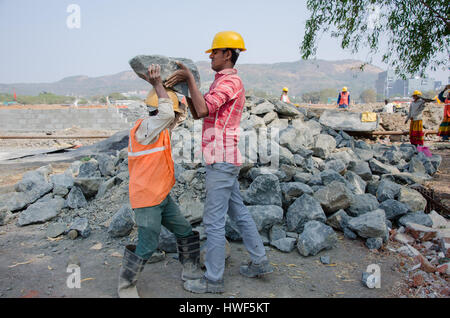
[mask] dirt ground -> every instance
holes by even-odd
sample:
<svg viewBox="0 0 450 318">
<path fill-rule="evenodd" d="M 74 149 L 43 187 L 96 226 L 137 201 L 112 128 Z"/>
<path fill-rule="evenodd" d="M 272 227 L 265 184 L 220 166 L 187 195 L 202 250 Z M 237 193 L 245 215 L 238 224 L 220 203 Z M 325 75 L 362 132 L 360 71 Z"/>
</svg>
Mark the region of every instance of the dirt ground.
<svg viewBox="0 0 450 318">
<path fill-rule="evenodd" d="M 360 298 L 416 297 L 406 289 L 408 271 L 413 265 L 413 260 L 393 252 L 386 248 L 380 251 L 369 251 L 361 239 L 349 240 L 338 231 L 339 243 L 334 249 L 320 252 L 317 256 L 302 257 L 296 250 L 290 253 L 283 253 L 271 247 L 266 247 L 269 259 L 275 268 L 275 272 L 267 277 L 256 279 L 245 278 L 239 274 L 239 265 L 250 258 L 241 242 L 231 242 L 231 256 L 227 263 L 224 276 L 226 293 L 219 295 L 202 295 L 192 294 L 184 290 L 180 278 L 181 266 L 171 253 L 161 261 L 147 265 L 137 286 L 142 297 L 197 298 L 220 298 L 224 297 L 243 298 L 247 297 L 278 298 L 307 297 L 338 298 L 354 297 Z M 115 239 L 108 236 L 106 224 L 96 227 L 88 238 L 79 238 L 72 240 L 65 236 L 54 239 L 46 238 L 48 223 L 19 227 L 13 222 L 0 227 L 0 298 L 23 297 L 27 298 L 42 297 L 101 297 L 107 298 L 116 297 L 117 278 L 124 246 L 134 242 L 135 231 L 127 238 Z M 33 170 L 43 165 L 42 163 L 28 164 L 4 165 L 0 164 L 0 193 L 13 192 L 14 185 L 26 171 Z M 444 201 L 450 198 L 450 148 L 432 151 L 443 156 L 442 165 L 430 184 Z M 361 284 L 361 275 L 371 263 L 381 267 L 381 289 L 370 289 Z M 81 276 L 81 288 L 69 288 L 66 282 L 70 274 L 67 270 L 68 263 L 79 263 Z M 52 163 L 54 173 L 61 173 L 69 166 L 69 162 Z M 325 265 L 320 262 L 320 256 L 331 256 L 331 265 Z M 400 247 L 399 243 L 390 241 L 388 247 L 395 248 Z"/>
</svg>

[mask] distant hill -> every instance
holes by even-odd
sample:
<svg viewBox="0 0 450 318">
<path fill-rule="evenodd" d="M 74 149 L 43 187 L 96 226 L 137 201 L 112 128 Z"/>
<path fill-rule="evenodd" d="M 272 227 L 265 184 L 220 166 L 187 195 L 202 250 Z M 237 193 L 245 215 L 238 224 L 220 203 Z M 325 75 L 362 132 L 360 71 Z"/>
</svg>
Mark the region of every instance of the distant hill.
<svg viewBox="0 0 450 318">
<path fill-rule="evenodd" d="M 279 96 L 283 87 L 288 86 L 290 96 L 299 96 L 303 93 L 329 88 L 334 88 L 338 90 L 343 86 L 347 86 L 352 94 L 358 94 L 366 88 L 375 88 L 375 82 L 378 74 L 384 70 L 367 64 L 363 72 L 359 69 L 362 62 L 355 60 L 327 61 L 323 60 L 307 61 L 302 61 L 268 64 L 238 64 L 237 68 L 247 91 L 260 91 Z M 14 87 L 18 95 L 36 95 L 44 91 L 60 95 L 92 96 L 97 95 L 104 95 L 114 92 L 124 92 L 149 89 L 149 84 L 138 77 L 133 71 L 129 70 L 115 74 L 97 77 L 79 76 L 72 76 L 53 83 L 28 83 L 0 84 L 0 93 L 12 93 Z M 199 69 L 202 82 L 202 90 L 207 89 L 214 78 L 214 73 L 210 68 L 210 62 L 196 62 Z"/>
</svg>

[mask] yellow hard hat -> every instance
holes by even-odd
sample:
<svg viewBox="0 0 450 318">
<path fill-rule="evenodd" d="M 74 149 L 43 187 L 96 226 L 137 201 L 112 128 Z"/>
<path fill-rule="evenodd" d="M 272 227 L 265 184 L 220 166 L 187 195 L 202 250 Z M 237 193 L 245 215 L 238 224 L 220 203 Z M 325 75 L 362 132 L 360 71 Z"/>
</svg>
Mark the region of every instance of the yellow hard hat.
<svg viewBox="0 0 450 318">
<path fill-rule="evenodd" d="M 158 97 L 154 88 L 149 93 L 147 97 L 145 102 L 147 106 L 151 106 L 157 108 L 158 106 Z M 179 105 L 178 97 L 174 91 L 166 88 L 166 91 L 168 94 L 173 103 L 173 110 L 176 112 L 180 112 Z"/>
<path fill-rule="evenodd" d="M 416 96 L 421 96 L 422 94 L 420 91 L 416 90 L 415 90 L 412 95 L 413 96 L 418 95 Z"/>
<path fill-rule="evenodd" d="M 213 40 L 211 49 L 208 50 L 204 53 L 210 53 L 215 49 L 222 49 L 227 48 L 238 49 L 242 51 L 246 51 L 244 41 L 242 37 L 239 33 L 232 31 L 224 31 L 216 34 Z"/>
<path fill-rule="evenodd" d="M 283 90 L 284 92 L 288 92 L 288 88 L 286 87 L 284 87 Z"/>
<path fill-rule="evenodd" d="M 347 87 L 343 87 L 342 91 L 345 92 L 347 92 Z"/>
</svg>

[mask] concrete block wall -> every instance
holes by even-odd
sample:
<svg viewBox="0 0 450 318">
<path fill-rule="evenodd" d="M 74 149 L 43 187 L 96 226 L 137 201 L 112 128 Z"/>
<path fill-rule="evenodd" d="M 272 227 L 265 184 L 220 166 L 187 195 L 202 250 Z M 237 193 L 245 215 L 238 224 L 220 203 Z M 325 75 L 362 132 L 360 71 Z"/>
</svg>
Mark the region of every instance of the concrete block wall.
<svg viewBox="0 0 450 318">
<path fill-rule="evenodd" d="M 68 108 L 66 109 L 0 109 L 0 131 L 9 131 L 26 132 L 54 130 L 66 129 L 75 126 L 88 129 L 123 130 L 131 128 L 133 123 L 128 122 L 125 116 L 119 112 L 117 108 L 93 108 L 89 109 L 83 108 Z"/>
</svg>

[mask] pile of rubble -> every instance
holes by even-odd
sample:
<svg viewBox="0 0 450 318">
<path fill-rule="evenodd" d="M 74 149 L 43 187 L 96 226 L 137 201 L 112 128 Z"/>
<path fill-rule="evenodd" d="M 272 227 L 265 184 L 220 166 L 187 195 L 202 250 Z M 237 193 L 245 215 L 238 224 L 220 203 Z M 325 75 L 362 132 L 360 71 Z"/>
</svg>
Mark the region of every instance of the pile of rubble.
<svg viewBox="0 0 450 318">
<path fill-rule="evenodd" d="M 368 249 L 380 249 L 389 244 L 391 238 L 405 243 L 404 252 L 414 254 L 420 262 L 421 269 L 427 268 L 438 273 L 448 274 L 448 264 L 439 267 L 436 262 L 449 262 L 449 229 L 447 221 L 444 229 L 433 228 L 433 217 L 424 213 L 427 201 L 421 194 L 409 186 L 431 179 L 439 167 L 442 158 L 437 155 L 427 156 L 409 144 L 394 145 L 370 144 L 353 138 L 343 131 L 336 131 L 319 123 L 317 115 L 306 108 L 297 108 L 279 101 L 248 96 L 241 124 L 241 152 L 245 158 L 239 177 L 243 199 L 253 217 L 265 244 L 287 253 L 295 249 L 303 256 L 316 255 L 321 251 L 335 247 L 337 242 L 336 231 L 342 231 L 347 239 L 363 239 Z M 96 154 L 76 161 L 63 174 L 53 174 L 50 165 L 25 173 L 21 181 L 16 184 L 14 192 L 0 196 L 0 226 L 16 218 L 18 226 L 48 222 L 47 236 L 54 237 L 65 233 L 74 239 L 78 236 L 87 237 L 92 230 L 107 231 L 113 237 L 127 237 L 135 227 L 133 214 L 128 201 L 128 169 L 127 148 L 120 151 Z M 202 162 L 181 162 L 179 151 L 184 141 L 176 134 L 188 130 L 198 130 L 193 118 L 189 118 L 173 131 L 173 142 L 176 183 L 171 193 L 186 218 L 203 234 L 201 223 L 205 196 L 205 168 Z M 176 251 L 175 237 L 164 228 L 160 240 L 160 249 L 170 253 Z M 240 240 L 241 236 L 233 220 L 226 219 L 226 237 L 231 240 Z M 267 142 L 268 129 L 279 128 L 278 139 Z M 425 246 L 435 254 L 422 256 L 413 243 Z M 249 147 L 244 138 L 256 133 L 256 142 Z M 271 156 L 276 152 L 279 157 L 279 166 L 274 168 Z M 194 146 L 190 148 L 190 159 L 195 158 Z M 251 147 L 259 149 L 253 152 Z"/>
</svg>

